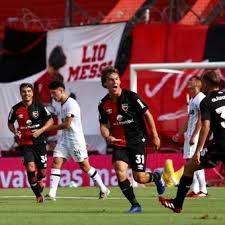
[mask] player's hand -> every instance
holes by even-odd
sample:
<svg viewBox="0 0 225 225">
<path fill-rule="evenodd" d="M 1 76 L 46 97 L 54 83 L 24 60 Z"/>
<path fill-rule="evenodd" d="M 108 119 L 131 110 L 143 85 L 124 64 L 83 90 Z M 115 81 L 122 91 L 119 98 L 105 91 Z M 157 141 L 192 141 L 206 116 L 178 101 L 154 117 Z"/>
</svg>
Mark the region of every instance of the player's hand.
<svg viewBox="0 0 225 225">
<path fill-rule="evenodd" d="M 199 151 L 195 152 L 195 153 L 192 158 L 195 164 L 196 163 L 198 166 L 200 163 L 200 152 Z"/>
<path fill-rule="evenodd" d="M 189 143 L 189 145 L 194 145 L 195 143 L 195 137 L 191 137 Z"/>
<path fill-rule="evenodd" d="M 15 133 L 15 135 L 17 139 L 21 139 L 22 135 L 21 131 L 18 131 L 18 129 Z"/>
<path fill-rule="evenodd" d="M 160 146 L 160 140 L 158 136 L 154 136 L 156 137 L 153 137 L 152 141 L 153 145 L 153 149 L 155 150 L 159 150 Z"/>
<path fill-rule="evenodd" d="M 40 129 L 36 129 L 38 130 L 32 130 L 32 135 L 35 139 L 36 138 L 40 136 L 42 132 L 41 133 Z"/>
<path fill-rule="evenodd" d="M 178 142 L 179 140 L 179 134 L 177 133 L 176 135 L 172 136 L 172 140 L 175 142 Z"/>
<path fill-rule="evenodd" d="M 118 139 L 110 135 L 110 136 L 107 137 L 106 140 L 108 144 L 113 144 L 111 145 L 118 143 L 122 141 L 122 139 Z"/>
</svg>

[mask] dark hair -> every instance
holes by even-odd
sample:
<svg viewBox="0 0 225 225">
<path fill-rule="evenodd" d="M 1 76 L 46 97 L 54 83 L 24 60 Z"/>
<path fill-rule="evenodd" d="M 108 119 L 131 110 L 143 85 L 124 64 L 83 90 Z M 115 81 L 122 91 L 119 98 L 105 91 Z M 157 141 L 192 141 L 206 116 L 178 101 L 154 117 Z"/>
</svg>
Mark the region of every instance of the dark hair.
<svg viewBox="0 0 225 225">
<path fill-rule="evenodd" d="M 52 90 L 56 90 L 57 88 L 61 88 L 65 89 L 65 86 L 63 82 L 59 81 L 52 81 L 48 86 L 49 89 Z"/>
<path fill-rule="evenodd" d="M 49 65 L 53 67 L 53 68 L 57 70 L 58 69 L 62 67 L 66 64 L 66 57 L 63 50 L 61 46 L 55 46 L 51 52 L 48 60 Z"/>
<path fill-rule="evenodd" d="M 21 90 L 26 87 L 29 88 L 31 88 L 33 91 L 33 85 L 30 83 L 21 83 L 19 89 L 21 93 Z"/>
<path fill-rule="evenodd" d="M 206 82 L 209 86 L 214 87 L 219 87 L 220 83 L 220 78 L 219 74 L 216 71 L 212 70 L 208 70 L 210 71 L 206 71 L 201 77 L 201 80 Z"/>
<path fill-rule="evenodd" d="M 101 82 L 103 87 L 106 88 L 105 84 L 107 77 L 113 73 L 115 73 L 119 74 L 118 70 L 115 68 L 111 66 L 107 66 L 109 67 L 105 67 L 101 72 Z"/>
</svg>

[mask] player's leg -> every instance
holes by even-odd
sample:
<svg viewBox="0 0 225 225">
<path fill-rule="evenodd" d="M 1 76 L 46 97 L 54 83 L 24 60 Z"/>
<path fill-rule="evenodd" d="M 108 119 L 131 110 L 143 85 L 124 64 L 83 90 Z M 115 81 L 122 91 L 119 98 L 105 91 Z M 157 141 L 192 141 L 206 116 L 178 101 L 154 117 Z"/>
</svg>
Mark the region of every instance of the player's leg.
<svg viewBox="0 0 225 225">
<path fill-rule="evenodd" d="M 126 148 L 114 147 L 113 152 L 112 158 L 113 166 L 114 170 L 115 170 L 118 181 L 118 184 L 122 192 L 129 202 L 130 202 L 131 206 L 131 207 L 128 212 L 131 213 L 138 213 L 142 212 L 142 211 L 141 207 L 135 196 L 134 191 L 132 185 L 129 180 L 127 176 L 128 165 L 129 163 L 129 158 L 128 153 Z"/>
<path fill-rule="evenodd" d="M 208 195 L 207 188 L 206 184 L 205 173 L 204 169 L 200 170 L 199 170 L 195 172 L 196 174 L 197 180 L 198 178 L 199 188 L 199 193 L 196 195 L 199 197 L 206 197 Z"/>
<path fill-rule="evenodd" d="M 41 194 L 40 189 L 37 182 L 36 173 L 35 158 L 33 152 L 33 146 L 22 146 L 21 148 L 23 159 L 23 163 L 26 169 L 28 180 L 29 183 L 32 190 L 36 197 L 37 202 L 40 203 L 44 201 L 44 200 Z"/>
<path fill-rule="evenodd" d="M 197 171 L 195 171 L 193 177 L 192 184 L 190 189 L 191 189 L 189 193 L 187 193 L 187 197 L 196 198 L 199 191 L 199 184 L 196 174 Z"/>
<path fill-rule="evenodd" d="M 221 158 L 221 156 L 217 151 L 217 147 L 213 144 L 206 148 L 201 151 L 200 164 L 199 166 L 194 159 L 190 159 L 185 166 L 184 170 L 184 174 L 181 178 L 180 183 L 178 187 L 177 194 L 175 199 L 169 199 L 161 198 L 159 199 L 161 203 L 161 204 L 177 213 L 181 212 L 183 205 L 184 200 L 188 191 L 189 190 L 192 183 L 193 176 L 195 171 L 204 168 L 213 168 Z"/>
<path fill-rule="evenodd" d="M 42 193 L 45 185 L 44 184 L 43 180 L 46 176 L 47 172 L 47 150 L 45 145 L 37 145 L 39 146 L 35 146 L 35 150 L 33 151 L 35 158 L 35 162 L 37 169 L 37 175 L 36 173 L 38 185 L 40 189 L 41 194 Z"/>
<path fill-rule="evenodd" d="M 100 188 L 99 199 L 105 199 L 110 194 L 110 190 L 105 186 L 99 174 L 95 168 L 90 165 L 88 158 L 87 158 L 82 161 L 83 162 L 78 162 L 80 167 L 84 172 L 88 174 L 88 175 L 99 188 Z"/>
<path fill-rule="evenodd" d="M 157 189 L 157 191 L 159 195 L 163 194 L 165 190 L 165 186 L 164 182 L 162 178 L 162 173 L 161 173 L 156 170 L 152 173 L 153 172 L 145 172 L 146 166 L 145 168 L 146 162 L 146 157 L 145 148 L 146 144 L 142 142 L 140 143 L 139 143 L 134 146 L 129 146 L 128 152 L 129 152 L 130 165 L 132 169 L 133 173 L 134 180 L 139 183 L 143 184 L 153 182 L 155 182 Z"/>
<path fill-rule="evenodd" d="M 179 183 L 177 192 L 176 197 L 175 199 L 168 199 L 161 197 L 160 196 L 159 200 L 161 203 L 161 204 L 177 213 L 180 213 L 182 209 L 184 200 L 189 190 L 192 183 L 194 173 L 197 169 L 201 169 L 198 167 L 200 166 L 196 164 L 194 160 L 189 160 L 185 166 L 184 169 L 184 173 L 180 180 L 180 183 Z"/>
<path fill-rule="evenodd" d="M 45 196 L 46 198 L 46 200 L 56 200 L 56 195 L 60 179 L 61 173 L 61 169 L 67 160 L 69 156 L 68 152 L 67 151 L 62 145 L 57 145 L 54 151 L 53 156 L 53 160 L 51 168 L 50 181 L 49 193 Z"/>
</svg>

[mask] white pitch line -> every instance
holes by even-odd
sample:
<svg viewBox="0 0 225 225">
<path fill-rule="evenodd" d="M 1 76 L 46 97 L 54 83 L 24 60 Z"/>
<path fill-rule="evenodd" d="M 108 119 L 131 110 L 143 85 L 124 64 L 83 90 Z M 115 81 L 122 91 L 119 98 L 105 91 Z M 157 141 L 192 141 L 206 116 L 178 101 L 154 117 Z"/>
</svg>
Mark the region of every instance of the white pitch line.
<svg viewBox="0 0 225 225">
<path fill-rule="evenodd" d="M 60 197 L 56 197 L 56 199 L 79 199 L 90 200 L 94 200 L 98 199 L 96 197 L 84 196 L 58 196 Z M 18 199 L 27 198 L 34 198 L 34 196 L 20 195 L 22 196 L 0 196 L 0 199 L 11 199 L 15 198 L 13 199 L 20 198 Z M 221 200 L 221 198 L 209 197 L 205 197 L 207 198 L 186 198 L 186 200 L 195 200 L 204 199 L 217 200 Z M 109 197 L 106 199 L 113 200 L 120 200 L 125 198 L 123 197 Z M 137 199 L 142 199 L 142 200 L 146 199 L 150 199 L 153 200 L 158 198 L 156 197 L 140 197 Z"/>
</svg>

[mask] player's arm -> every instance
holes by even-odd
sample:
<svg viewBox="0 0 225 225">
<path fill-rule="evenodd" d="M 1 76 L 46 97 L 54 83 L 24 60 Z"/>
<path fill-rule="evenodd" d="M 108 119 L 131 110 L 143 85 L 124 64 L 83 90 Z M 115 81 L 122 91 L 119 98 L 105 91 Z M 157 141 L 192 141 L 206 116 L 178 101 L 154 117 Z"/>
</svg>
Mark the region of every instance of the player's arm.
<svg viewBox="0 0 225 225">
<path fill-rule="evenodd" d="M 157 150 L 160 148 L 160 141 L 157 130 L 155 124 L 153 117 L 149 110 L 148 110 L 144 113 L 144 117 L 148 127 L 149 127 L 150 130 L 152 135 L 153 148 Z"/>
<path fill-rule="evenodd" d="M 17 137 L 15 138 L 21 138 L 21 132 L 16 129 L 14 125 L 14 123 L 12 123 L 8 122 L 8 127 L 11 132 Z"/>
<path fill-rule="evenodd" d="M 120 142 L 123 140 L 121 139 L 116 138 L 110 134 L 110 131 L 107 124 L 100 123 L 100 131 L 103 138 L 105 138 L 106 142 L 109 144 L 115 144 L 116 142 Z"/>
<path fill-rule="evenodd" d="M 61 130 L 70 128 L 72 121 L 74 117 L 75 116 L 67 116 L 63 121 L 62 123 L 58 124 L 51 125 L 47 130 L 47 131 L 56 130 Z"/>
<path fill-rule="evenodd" d="M 8 127 L 10 131 L 14 134 L 16 138 L 21 138 L 21 132 L 17 130 L 14 124 L 16 120 L 16 117 L 14 108 L 13 107 L 10 111 L 9 115 L 8 116 Z"/>
<path fill-rule="evenodd" d="M 179 140 L 179 138 L 182 134 L 183 136 L 186 131 L 187 131 L 188 121 L 185 122 L 185 123 L 178 131 L 172 138 L 172 139 L 174 142 L 178 142 Z"/>
<path fill-rule="evenodd" d="M 45 122 L 44 126 L 43 126 L 40 128 L 34 131 L 32 135 L 33 135 L 34 138 L 37 138 L 38 137 L 43 133 L 47 131 L 48 131 L 48 130 L 54 123 L 53 119 L 51 118 L 50 118 Z"/>
<path fill-rule="evenodd" d="M 203 148 L 207 138 L 208 134 L 210 130 L 210 121 L 208 120 L 204 120 L 203 122 L 202 120 L 202 125 L 200 131 L 200 133 L 196 149 L 194 157 L 197 161 L 199 164 L 200 157 L 200 153 Z"/>
<path fill-rule="evenodd" d="M 191 145 L 195 144 L 195 140 L 196 142 L 195 138 L 199 131 L 200 131 L 202 122 L 201 121 L 201 115 L 199 111 L 198 115 L 198 119 L 195 125 L 195 127 L 191 137 L 190 140 L 189 144 Z"/>
</svg>

